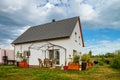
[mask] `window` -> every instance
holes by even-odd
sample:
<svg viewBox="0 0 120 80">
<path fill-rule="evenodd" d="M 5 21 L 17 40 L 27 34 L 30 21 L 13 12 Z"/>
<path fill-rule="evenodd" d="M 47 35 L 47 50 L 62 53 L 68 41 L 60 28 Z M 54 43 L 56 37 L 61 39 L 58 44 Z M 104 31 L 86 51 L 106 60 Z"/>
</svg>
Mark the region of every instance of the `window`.
<svg viewBox="0 0 120 80">
<path fill-rule="evenodd" d="M 77 55 L 77 51 L 75 50 L 73 50 L 73 56 Z"/>
<path fill-rule="evenodd" d="M 56 49 L 55 52 L 55 58 L 56 64 L 58 64 L 59 66 L 60 62 L 60 53 L 58 49 Z"/>
<path fill-rule="evenodd" d="M 77 42 L 77 32 L 75 32 L 75 42 Z"/>
<path fill-rule="evenodd" d="M 54 59 L 54 50 L 49 50 L 49 58 L 50 60 Z"/>
</svg>

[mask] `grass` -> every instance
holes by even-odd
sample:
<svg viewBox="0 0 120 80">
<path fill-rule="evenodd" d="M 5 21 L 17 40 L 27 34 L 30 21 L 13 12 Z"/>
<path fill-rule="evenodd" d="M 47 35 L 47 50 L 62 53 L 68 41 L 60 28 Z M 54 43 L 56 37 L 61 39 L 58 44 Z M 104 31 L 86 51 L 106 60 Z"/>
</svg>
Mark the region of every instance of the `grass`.
<svg viewBox="0 0 120 80">
<path fill-rule="evenodd" d="M 67 71 L 61 70 L 49 69 L 41 68 L 43 69 L 39 68 L 21 68 L 14 66 L 0 66 L 0 80 L 119 80 L 120 78 L 120 71 L 118 70 L 113 69 L 108 66 L 95 66 L 89 70 L 85 71 Z"/>
</svg>

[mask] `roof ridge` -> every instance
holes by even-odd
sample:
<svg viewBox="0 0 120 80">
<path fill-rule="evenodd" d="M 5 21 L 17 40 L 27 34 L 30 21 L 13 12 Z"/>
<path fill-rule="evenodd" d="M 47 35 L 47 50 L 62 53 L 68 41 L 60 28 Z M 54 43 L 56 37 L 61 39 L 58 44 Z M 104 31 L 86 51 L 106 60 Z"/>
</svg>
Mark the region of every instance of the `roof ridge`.
<svg viewBox="0 0 120 80">
<path fill-rule="evenodd" d="M 72 17 L 59 20 L 54 22 L 55 24 L 55 22 L 59 22 L 71 19 L 75 18 L 79 18 L 79 16 L 74 16 L 76 17 Z M 38 25 L 30 27 L 30 28 L 39 27 L 43 25 L 47 25 L 53 23 L 52 20 L 51 22 L 45 23 Z"/>
</svg>

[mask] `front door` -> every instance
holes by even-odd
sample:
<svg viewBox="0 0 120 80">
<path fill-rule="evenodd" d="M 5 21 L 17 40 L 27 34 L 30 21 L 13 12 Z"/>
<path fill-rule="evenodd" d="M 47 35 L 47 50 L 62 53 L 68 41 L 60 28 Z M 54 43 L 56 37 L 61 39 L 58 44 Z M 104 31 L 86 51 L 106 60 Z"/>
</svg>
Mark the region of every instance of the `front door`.
<svg viewBox="0 0 120 80">
<path fill-rule="evenodd" d="M 51 60 L 55 60 L 55 64 L 58 65 L 60 64 L 60 54 L 59 49 L 54 49 L 56 50 L 49 50 L 49 59 Z"/>
</svg>

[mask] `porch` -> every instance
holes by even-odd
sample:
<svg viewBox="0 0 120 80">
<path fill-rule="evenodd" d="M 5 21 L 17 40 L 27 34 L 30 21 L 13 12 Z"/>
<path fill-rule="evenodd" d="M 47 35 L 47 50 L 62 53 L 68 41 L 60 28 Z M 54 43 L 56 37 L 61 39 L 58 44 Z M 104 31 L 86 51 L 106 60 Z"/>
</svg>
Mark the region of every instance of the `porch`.
<svg viewBox="0 0 120 80">
<path fill-rule="evenodd" d="M 66 65 L 66 48 L 63 47 L 59 45 L 53 44 L 49 42 L 47 42 L 43 44 L 39 44 L 37 45 L 31 44 L 28 49 L 29 50 L 31 55 L 30 56 L 29 61 L 28 59 L 28 63 L 31 63 L 35 62 L 35 61 L 39 63 L 39 65 L 37 66 L 42 67 L 50 67 L 55 68 L 57 66 Z M 34 55 L 35 57 L 36 52 L 33 51 L 38 51 L 37 54 L 38 52 L 37 56 L 38 55 L 35 59 Z"/>
</svg>

